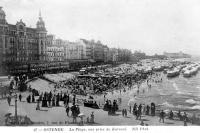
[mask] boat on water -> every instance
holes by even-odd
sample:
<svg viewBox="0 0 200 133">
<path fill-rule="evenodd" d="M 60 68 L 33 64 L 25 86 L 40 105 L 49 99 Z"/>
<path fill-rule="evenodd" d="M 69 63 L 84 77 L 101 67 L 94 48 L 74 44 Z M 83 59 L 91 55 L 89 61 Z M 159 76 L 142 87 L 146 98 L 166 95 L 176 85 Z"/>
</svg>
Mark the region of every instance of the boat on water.
<svg viewBox="0 0 200 133">
<path fill-rule="evenodd" d="M 167 71 L 167 77 L 175 77 L 179 75 L 180 74 L 180 70 L 176 68 L 175 68 L 172 70 Z"/>
</svg>

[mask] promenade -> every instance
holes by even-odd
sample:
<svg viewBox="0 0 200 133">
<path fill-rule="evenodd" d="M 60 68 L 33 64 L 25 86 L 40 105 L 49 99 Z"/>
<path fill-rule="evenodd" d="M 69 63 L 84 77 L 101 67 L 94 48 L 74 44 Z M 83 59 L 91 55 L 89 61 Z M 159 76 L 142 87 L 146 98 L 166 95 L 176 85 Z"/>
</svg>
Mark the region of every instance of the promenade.
<svg viewBox="0 0 200 133">
<path fill-rule="evenodd" d="M 62 104 L 60 107 L 48 108 L 41 108 L 41 110 L 36 110 L 36 103 L 27 104 L 23 98 L 22 102 L 17 101 L 18 109 L 18 115 L 26 115 L 34 122 L 33 126 L 37 126 L 52 125 L 56 126 L 63 125 L 61 126 L 68 125 L 73 125 L 75 126 L 79 124 L 73 124 L 72 121 L 72 117 L 68 117 L 66 114 L 64 106 Z M 128 113 L 127 117 L 123 117 L 121 112 L 116 112 L 116 115 L 108 115 L 108 113 L 107 112 L 102 110 L 103 109 L 98 109 L 98 110 L 81 106 L 80 107 L 80 112 L 84 114 L 85 115 L 84 120 L 85 122 L 87 117 L 90 117 L 91 112 L 94 112 L 95 120 L 95 124 L 89 124 L 85 123 L 84 125 L 92 125 L 96 126 L 111 125 L 126 125 L 133 126 L 140 125 L 141 121 L 140 120 L 136 120 L 135 116 L 134 116 L 128 112 Z M 144 123 L 149 125 L 150 126 L 159 126 L 157 125 L 164 126 L 183 126 L 183 121 L 180 121 L 165 119 L 165 123 L 160 123 L 159 121 L 159 117 L 155 116 L 142 116 L 142 120 L 144 120 Z M 14 114 L 14 99 L 12 99 L 11 104 L 9 107 L 6 100 L 1 100 L 0 103 L 1 106 L 0 111 L 0 125 L 3 126 L 5 117 L 3 116 L 9 112 L 13 114 Z M 77 118 L 77 122 L 80 122 L 80 118 Z M 188 125 L 192 125 L 189 122 Z"/>
</svg>

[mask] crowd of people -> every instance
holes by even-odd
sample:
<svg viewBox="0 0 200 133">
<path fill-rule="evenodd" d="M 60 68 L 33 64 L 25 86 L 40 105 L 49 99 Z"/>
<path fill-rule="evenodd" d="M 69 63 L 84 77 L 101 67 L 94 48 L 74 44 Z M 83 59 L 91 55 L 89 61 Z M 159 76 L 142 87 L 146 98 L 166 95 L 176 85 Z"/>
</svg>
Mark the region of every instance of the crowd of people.
<svg viewBox="0 0 200 133">
<path fill-rule="evenodd" d="M 39 93 L 37 90 L 31 89 L 32 93 L 28 95 L 26 99 L 27 103 L 37 103 L 36 110 L 40 110 L 40 102 L 42 107 L 56 107 L 60 106 L 61 100 L 65 106 L 67 116 L 69 117 L 71 110 L 71 115 L 73 119 L 73 123 L 77 123 L 77 118 L 80 113 L 80 109 L 76 102 L 76 95 L 81 95 L 85 96 L 89 94 L 103 94 L 107 91 L 111 91 L 119 89 L 121 94 L 121 91 L 126 85 L 130 90 L 135 83 L 138 89 L 136 94 L 139 95 L 140 84 L 141 85 L 143 81 L 146 81 L 148 88 L 151 88 L 151 82 L 158 83 L 162 82 L 162 78 L 159 73 L 152 74 L 154 73 L 145 73 L 141 72 L 133 73 L 127 73 L 130 71 L 129 70 L 122 70 L 126 73 L 116 74 L 111 73 L 104 71 L 103 73 L 94 75 L 84 75 L 64 81 L 59 82 L 53 87 L 56 89 L 65 88 L 70 91 L 66 93 L 62 93 L 62 91 L 55 93 L 55 91 L 45 92 Z M 141 120 L 141 115 L 145 115 L 156 116 L 156 106 L 153 102 L 149 105 L 135 103 L 133 107 L 131 105 L 129 112 L 135 116 L 137 120 Z M 108 111 L 108 115 L 115 115 L 119 109 L 117 100 L 112 101 L 107 99 L 103 107 L 103 111 Z M 185 126 L 189 120 L 185 112 L 183 116 L 180 112 L 177 115 L 180 120 L 183 121 Z M 20 76 L 14 80 L 19 84 L 25 83 L 25 80 L 28 78 L 25 76 Z M 166 116 L 166 114 L 162 109 L 159 113 L 159 121 L 164 123 L 164 119 Z M 174 119 L 174 112 L 171 110 L 168 115 L 168 118 L 172 120 Z M 94 123 L 94 113 L 91 114 L 91 119 L 87 118 L 87 122 Z M 122 116 L 127 118 L 127 109 L 122 109 Z M 8 97 L 8 103 L 10 106 L 11 99 L 12 98 Z M 19 96 L 20 102 L 23 96 Z M 70 96 L 73 96 L 72 100 L 70 102 Z M 69 103 L 72 102 L 72 106 L 70 108 Z M 93 104 L 98 106 L 96 102 L 91 104 Z M 144 89 L 143 92 L 144 94 Z"/>
<path fill-rule="evenodd" d="M 69 94 L 65 93 L 62 93 L 62 90 L 59 94 L 58 92 L 57 94 L 50 91 L 51 92 L 44 92 L 43 94 L 43 92 L 40 94 L 35 92 L 34 94 L 32 91 L 32 93 L 28 95 L 26 99 L 27 101 L 27 103 L 32 103 L 30 102 L 35 103 L 36 101 L 35 96 L 39 96 L 40 97 L 36 100 L 43 103 L 40 105 L 43 107 L 49 107 L 60 106 L 60 101 L 62 101 L 64 105 L 69 104 L 70 97 Z M 34 95 L 37 94 L 39 95 Z"/>
<path fill-rule="evenodd" d="M 108 111 L 108 115 L 114 115 L 115 113 L 119 108 L 118 107 L 117 100 L 115 100 L 114 99 L 113 104 L 112 104 L 111 100 L 106 100 L 106 102 L 103 108 L 104 111 Z"/>
<path fill-rule="evenodd" d="M 155 103 L 152 102 L 150 106 L 148 105 L 145 106 L 145 104 L 141 104 L 137 105 L 137 103 L 134 104 L 133 109 L 132 109 L 131 105 L 130 108 L 129 112 L 136 116 L 136 120 L 140 119 L 138 120 L 140 120 L 142 115 L 148 115 L 155 116 L 156 110 L 156 108 Z"/>
</svg>

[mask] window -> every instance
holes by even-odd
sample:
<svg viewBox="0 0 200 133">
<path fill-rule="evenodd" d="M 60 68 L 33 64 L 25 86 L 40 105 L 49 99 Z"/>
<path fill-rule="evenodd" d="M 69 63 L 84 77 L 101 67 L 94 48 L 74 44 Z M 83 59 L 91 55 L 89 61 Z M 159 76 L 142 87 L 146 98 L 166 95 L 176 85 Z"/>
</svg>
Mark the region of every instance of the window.
<svg viewBox="0 0 200 133">
<path fill-rule="evenodd" d="M 19 27 L 20 30 L 23 30 L 23 26 L 21 24 Z"/>
</svg>

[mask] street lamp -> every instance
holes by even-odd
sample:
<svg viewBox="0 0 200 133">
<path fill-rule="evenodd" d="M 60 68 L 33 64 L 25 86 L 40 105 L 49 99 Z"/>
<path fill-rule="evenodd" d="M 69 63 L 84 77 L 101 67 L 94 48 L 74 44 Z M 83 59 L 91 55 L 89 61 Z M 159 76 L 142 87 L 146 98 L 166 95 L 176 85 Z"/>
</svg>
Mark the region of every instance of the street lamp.
<svg viewBox="0 0 200 133">
<path fill-rule="evenodd" d="M 17 109 L 17 94 L 15 94 L 15 123 L 17 126 L 18 122 Z"/>
</svg>

